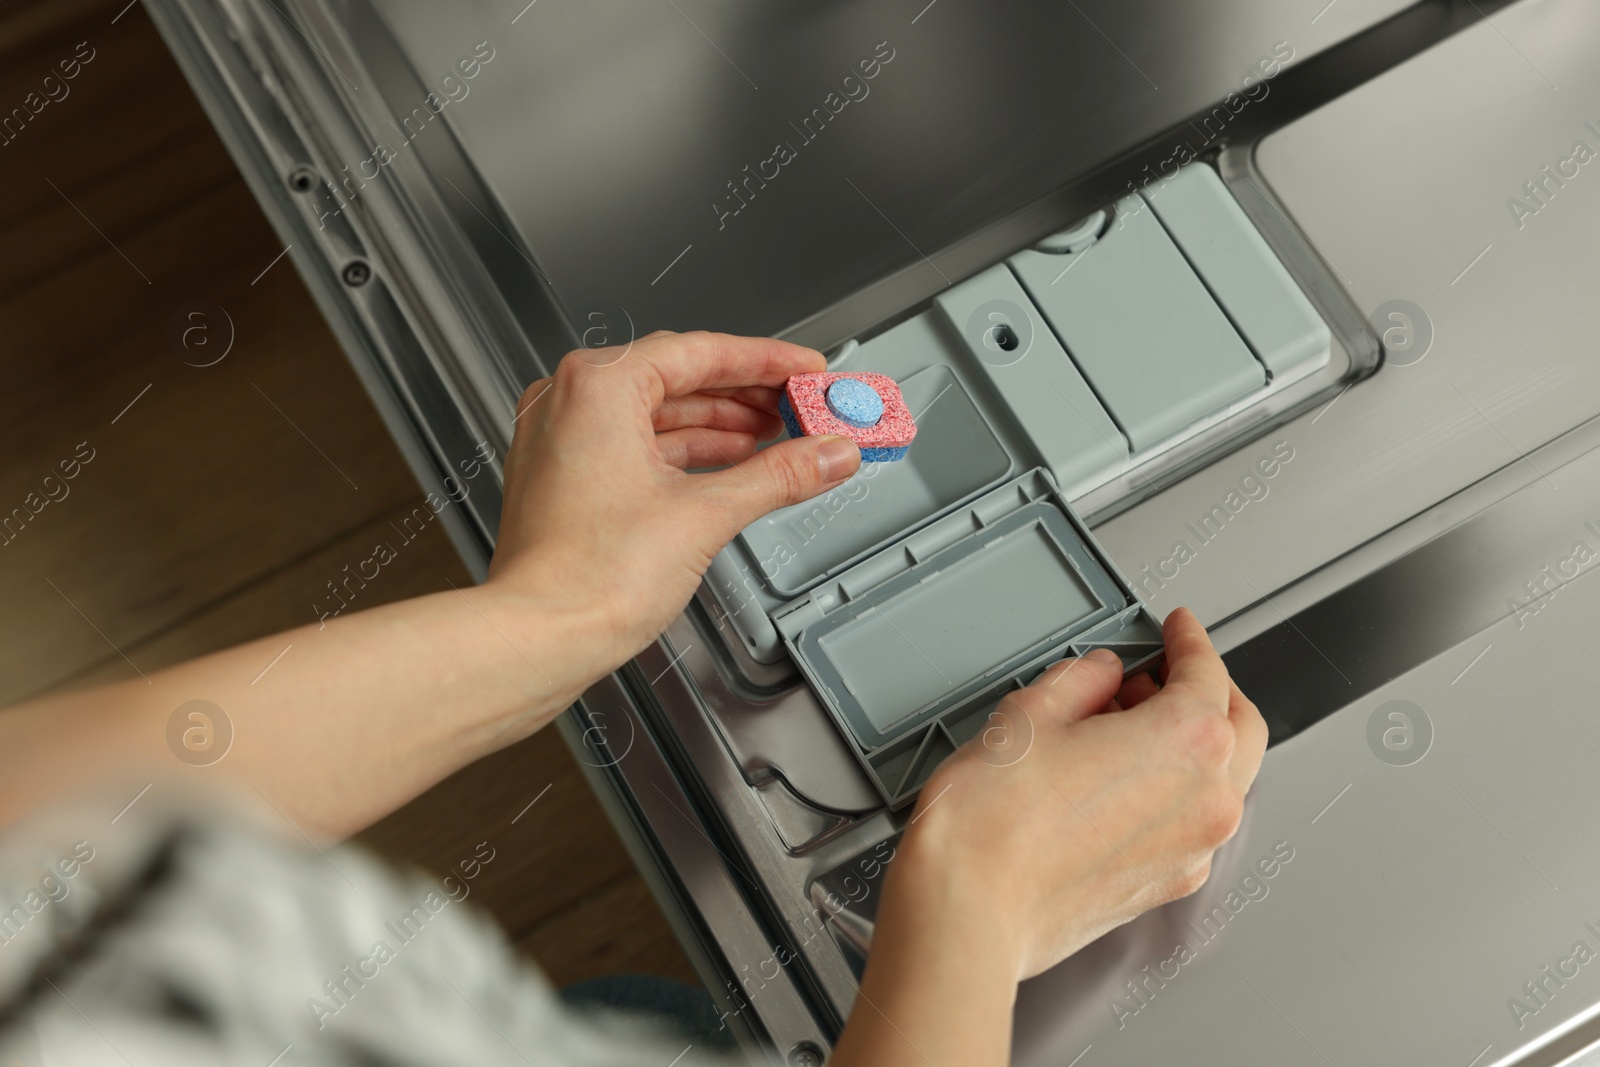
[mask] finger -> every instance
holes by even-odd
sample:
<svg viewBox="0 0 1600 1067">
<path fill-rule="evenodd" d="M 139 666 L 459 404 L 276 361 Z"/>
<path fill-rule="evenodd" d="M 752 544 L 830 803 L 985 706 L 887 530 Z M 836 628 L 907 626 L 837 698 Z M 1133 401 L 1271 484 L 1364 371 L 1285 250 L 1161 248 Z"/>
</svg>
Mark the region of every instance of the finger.
<svg viewBox="0 0 1600 1067">
<path fill-rule="evenodd" d="M 1257 708 L 1230 679 L 1230 699 L 1228 716 L 1235 729 L 1236 740 L 1229 767 L 1230 779 L 1241 794 L 1246 793 L 1259 771 L 1269 737 L 1267 724 Z"/>
<path fill-rule="evenodd" d="M 680 469 L 717 468 L 730 467 L 747 459 L 756 451 L 756 438 L 746 433 L 698 427 L 688 427 L 657 434 L 656 445 L 664 461 Z"/>
<path fill-rule="evenodd" d="M 634 373 L 650 374 L 657 402 L 664 396 L 680 396 L 703 389 L 751 386 L 779 387 L 794 374 L 826 370 L 826 359 L 817 351 L 775 339 L 740 337 L 703 331 L 658 338 L 634 345 L 635 359 L 624 362 Z"/>
<path fill-rule="evenodd" d="M 1163 625 L 1167 667 L 1166 688 L 1185 692 L 1219 714 L 1225 713 L 1228 707 L 1229 677 L 1204 628 L 1188 609 L 1180 607 L 1168 615 Z"/>
<path fill-rule="evenodd" d="M 665 399 L 653 417 L 653 425 L 658 433 L 690 426 L 696 426 L 752 434 L 758 441 L 772 437 L 782 425 L 777 416 L 732 399 L 695 392 L 685 397 Z"/>
<path fill-rule="evenodd" d="M 1118 701 L 1124 709 L 1136 706 L 1160 691 L 1153 678 L 1148 673 L 1140 672 L 1127 677 L 1118 694 Z"/>
<path fill-rule="evenodd" d="M 824 435 L 783 441 L 764 449 L 728 470 L 707 474 L 697 479 L 697 491 L 702 493 L 718 518 L 717 533 L 726 540 L 768 512 L 811 498 L 841 484 L 859 469 L 860 451 L 852 441 L 839 435 Z"/>
<path fill-rule="evenodd" d="M 1122 679 L 1121 661 L 1107 650 L 1095 650 L 1082 658 L 1064 660 L 1051 666 L 1031 685 L 1013 695 L 1032 714 L 1038 714 L 1046 720 L 1068 724 L 1083 720 L 1103 710 L 1114 697 Z"/>
<path fill-rule="evenodd" d="M 782 392 L 781 388 L 762 386 L 744 386 L 732 388 L 713 388 L 700 391 L 712 395 L 725 396 L 766 412 L 777 414 L 778 405 Z"/>
</svg>

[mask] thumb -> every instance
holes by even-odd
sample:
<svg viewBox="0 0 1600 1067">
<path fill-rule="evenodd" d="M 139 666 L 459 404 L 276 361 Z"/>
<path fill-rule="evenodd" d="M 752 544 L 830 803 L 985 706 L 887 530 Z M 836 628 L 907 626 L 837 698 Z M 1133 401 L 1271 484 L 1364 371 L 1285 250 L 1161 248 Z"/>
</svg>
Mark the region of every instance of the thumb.
<svg viewBox="0 0 1600 1067">
<path fill-rule="evenodd" d="M 719 510 L 728 523 L 727 538 L 772 510 L 804 501 L 841 484 L 860 468 L 860 450 L 853 441 L 842 436 L 827 435 L 791 439 L 772 445 L 728 469 L 698 476 L 696 480 L 723 505 Z"/>
<path fill-rule="evenodd" d="M 1119 657 L 1105 649 L 1095 649 L 1082 658 L 1063 660 L 1053 665 L 1029 686 L 1013 695 L 1028 704 L 1031 713 L 1038 713 L 1048 720 L 1068 724 L 1090 717 L 1104 708 L 1116 695 L 1123 680 L 1122 664 Z"/>
</svg>

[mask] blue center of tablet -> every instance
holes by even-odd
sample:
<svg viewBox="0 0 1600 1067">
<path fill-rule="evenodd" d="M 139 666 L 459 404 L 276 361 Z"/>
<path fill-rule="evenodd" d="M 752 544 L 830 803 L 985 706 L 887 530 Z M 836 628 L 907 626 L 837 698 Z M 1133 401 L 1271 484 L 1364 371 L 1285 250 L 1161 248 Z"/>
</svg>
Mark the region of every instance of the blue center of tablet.
<svg viewBox="0 0 1600 1067">
<path fill-rule="evenodd" d="M 826 403 L 833 415 L 852 427 L 866 428 L 876 425 L 885 413 L 882 399 L 871 386 L 857 379 L 842 378 L 829 385 L 825 395 Z"/>
</svg>

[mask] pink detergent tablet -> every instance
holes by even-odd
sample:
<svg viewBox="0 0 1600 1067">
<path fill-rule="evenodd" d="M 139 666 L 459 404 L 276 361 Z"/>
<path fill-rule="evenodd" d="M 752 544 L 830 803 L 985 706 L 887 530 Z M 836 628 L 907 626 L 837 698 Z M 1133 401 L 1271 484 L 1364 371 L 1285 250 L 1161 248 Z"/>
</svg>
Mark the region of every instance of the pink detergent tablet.
<svg viewBox="0 0 1600 1067">
<path fill-rule="evenodd" d="M 895 461 L 904 457 L 916 433 L 916 424 L 896 383 L 886 375 L 870 372 L 819 372 L 794 375 L 785 384 L 778 410 L 791 437 L 833 434 L 848 437 L 858 444 L 863 462 Z"/>
</svg>

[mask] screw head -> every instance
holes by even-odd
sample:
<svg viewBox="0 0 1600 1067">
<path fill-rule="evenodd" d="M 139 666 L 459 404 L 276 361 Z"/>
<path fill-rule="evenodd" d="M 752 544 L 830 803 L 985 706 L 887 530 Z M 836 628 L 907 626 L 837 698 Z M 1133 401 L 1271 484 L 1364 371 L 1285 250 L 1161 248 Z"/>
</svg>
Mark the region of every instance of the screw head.
<svg viewBox="0 0 1600 1067">
<path fill-rule="evenodd" d="M 365 261 L 355 260 L 346 265 L 342 272 L 342 280 L 351 287 L 359 287 L 367 283 L 371 277 L 371 269 Z"/>
<path fill-rule="evenodd" d="M 310 167 L 302 165 L 294 168 L 288 175 L 287 181 L 290 188 L 296 192 L 303 193 L 311 191 L 316 185 L 316 174 Z"/>
<path fill-rule="evenodd" d="M 807 1041 L 796 1044 L 789 1052 L 788 1061 L 791 1067 L 823 1067 L 824 1061 L 824 1056 L 821 1050 L 813 1043 Z"/>
</svg>

